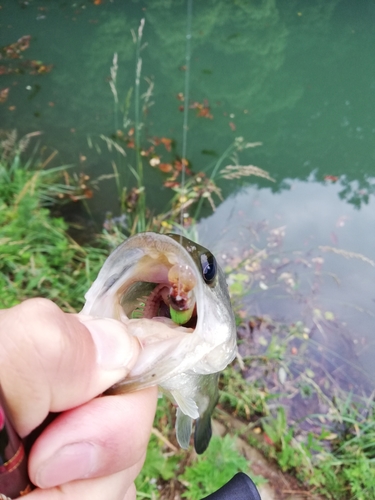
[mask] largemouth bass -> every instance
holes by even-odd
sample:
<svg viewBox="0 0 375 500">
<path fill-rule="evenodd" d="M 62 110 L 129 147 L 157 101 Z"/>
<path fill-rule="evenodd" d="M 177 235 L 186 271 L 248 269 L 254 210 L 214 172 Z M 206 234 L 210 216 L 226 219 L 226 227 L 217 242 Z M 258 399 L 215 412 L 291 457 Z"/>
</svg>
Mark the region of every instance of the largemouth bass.
<svg viewBox="0 0 375 500">
<path fill-rule="evenodd" d="M 107 392 L 112 393 L 130 392 L 157 384 L 162 391 L 167 394 L 177 407 L 176 432 L 179 445 L 184 448 L 189 446 L 193 419 L 195 421 L 194 445 L 197 453 L 203 453 L 208 446 L 211 436 L 211 415 L 218 399 L 218 375 L 236 356 L 236 328 L 224 274 L 210 251 L 188 239 L 178 235 L 165 235 L 147 232 L 133 236 L 120 245 L 107 259 L 92 286 L 85 296 L 86 301 L 82 313 L 99 317 L 113 318 L 125 323 L 130 334 L 136 336 L 141 344 L 142 350 L 136 364 L 127 377 Z"/>
</svg>

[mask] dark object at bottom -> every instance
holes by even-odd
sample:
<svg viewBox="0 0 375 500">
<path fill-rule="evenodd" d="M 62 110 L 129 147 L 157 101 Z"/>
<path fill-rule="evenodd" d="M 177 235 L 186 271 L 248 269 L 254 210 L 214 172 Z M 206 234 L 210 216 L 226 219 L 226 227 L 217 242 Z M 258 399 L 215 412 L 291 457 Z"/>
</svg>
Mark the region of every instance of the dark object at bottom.
<svg viewBox="0 0 375 500">
<path fill-rule="evenodd" d="M 0 387 L 0 499 L 16 498 L 31 491 L 31 487 L 27 473 L 27 460 L 22 441 L 16 433 L 9 420 L 6 414 Z"/>
<path fill-rule="evenodd" d="M 261 500 L 258 490 L 253 482 L 246 474 L 242 473 L 237 473 L 230 481 L 223 486 L 217 491 L 202 499 L 203 500 Z"/>
</svg>

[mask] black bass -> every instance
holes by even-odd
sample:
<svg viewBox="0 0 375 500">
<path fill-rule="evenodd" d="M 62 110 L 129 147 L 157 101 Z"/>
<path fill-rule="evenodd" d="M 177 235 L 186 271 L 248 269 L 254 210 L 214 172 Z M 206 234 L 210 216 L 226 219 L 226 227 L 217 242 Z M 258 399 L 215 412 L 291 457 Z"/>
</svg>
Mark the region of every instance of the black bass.
<svg viewBox="0 0 375 500">
<path fill-rule="evenodd" d="M 208 446 L 211 436 L 211 415 L 218 399 L 218 375 L 236 356 L 236 333 L 235 322 L 224 274 L 210 251 L 186 238 L 178 235 L 166 235 L 148 232 L 135 235 L 124 242 L 108 257 L 94 283 L 85 296 L 86 302 L 81 313 L 98 317 L 114 318 L 125 323 L 130 334 L 138 338 L 143 348 L 135 366 L 126 378 L 108 391 L 112 393 L 130 392 L 157 384 L 177 406 L 176 435 L 181 448 L 188 448 L 193 423 L 196 419 L 194 443 L 197 453 L 203 453 Z"/>
</svg>

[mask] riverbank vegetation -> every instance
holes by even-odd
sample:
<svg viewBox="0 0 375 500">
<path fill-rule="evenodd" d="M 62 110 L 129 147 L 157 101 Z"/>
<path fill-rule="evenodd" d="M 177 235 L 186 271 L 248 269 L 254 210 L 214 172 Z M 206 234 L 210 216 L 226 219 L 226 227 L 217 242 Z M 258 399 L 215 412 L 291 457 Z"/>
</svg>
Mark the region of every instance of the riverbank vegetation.
<svg viewBox="0 0 375 500">
<path fill-rule="evenodd" d="M 286 482 L 279 484 L 280 498 L 287 498 L 291 490 L 310 496 L 319 495 L 324 498 L 361 500 L 375 497 L 375 421 L 373 396 L 355 368 L 347 363 L 343 374 L 336 378 L 327 369 L 324 356 L 335 356 L 334 352 L 323 353 L 312 338 L 310 329 L 301 322 L 282 324 L 269 317 L 251 316 L 244 306 L 246 295 L 257 292 L 256 282 L 263 289 L 273 286 L 275 274 L 290 294 L 294 293 L 293 275 L 277 270 L 277 247 L 274 243 L 280 235 L 268 231 L 273 244 L 266 248 L 251 248 L 247 254 L 227 259 L 224 263 L 237 320 L 240 354 L 233 364 L 222 374 L 220 386 L 220 402 L 213 418 L 224 427 L 225 437 L 214 436 L 207 452 L 199 458 L 191 451 L 179 450 L 174 433 L 174 410 L 165 399 L 160 399 L 145 465 L 137 481 L 139 498 L 200 498 L 218 488 L 239 470 L 247 472 L 260 484 L 268 480 L 272 486 L 275 477 L 269 472 L 276 466 L 286 475 Z M 58 214 L 63 203 L 84 201 L 93 195 L 84 178 L 71 176 L 68 166 L 49 168 L 53 155 L 47 155 L 39 149 L 35 132 L 19 139 L 14 131 L 1 136 L 0 164 L 0 308 L 9 307 L 27 298 L 38 296 L 50 298 L 66 311 L 78 311 L 83 303 L 84 295 L 111 249 L 118 241 L 136 231 L 140 217 L 136 196 L 129 198 L 131 191 L 122 186 L 119 192 L 125 218 L 106 218 L 103 231 L 91 238 L 90 244 L 81 244 L 70 236 L 69 225 Z M 171 208 L 163 214 L 152 214 L 145 209 L 142 215 L 146 227 L 162 231 L 177 227 L 180 222 L 179 212 L 188 213 L 187 209 L 205 198 L 210 205 L 209 195 L 197 194 L 198 174 L 188 174 L 184 188 L 175 185 Z M 258 449 L 268 459 L 269 467 L 258 468 L 237 445 L 239 440 Z M 313 310 L 315 322 L 321 329 L 333 324 L 332 312 Z M 239 140 L 228 150 L 232 157 L 245 142 Z M 163 165 L 163 159 L 154 151 L 144 158 L 149 162 L 153 158 Z M 168 143 L 165 138 L 158 145 L 168 153 Z M 215 176 L 206 176 L 216 189 Z M 109 138 L 114 148 L 121 143 Z M 216 171 L 227 172 L 220 163 Z M 320 352 L 320 357 L 312 356 L 313 351 Z M 142 191 L 143 185 L 136 185 L 135 189 Z"/>
<path fill-rule="evenodd" d="M 95 277 L 105 257 L 105 252 L 99 248 L 81 246 L 69 236 L 67 223 L 60 217 L 53 217 L 51 211 L 67 195 L 73 196 L 75 189 L 64 184 L 62 173 L 67 171 L 66 167 L 47 169 L 52 156 L 45 159 L 41 157 L 37 146 L 29 152 L 27 160 L 21 158 L 33 136 L 38 135 L 32 133 L 18 140 L 16 131 L 3 133 L 1 138 L 0 163 L 0 307 L 9 307 L 27 298 L 38 296 L 48 297 L 66 310 L 78 310 L 83 304 L 84 294 Z"/>
</svg>

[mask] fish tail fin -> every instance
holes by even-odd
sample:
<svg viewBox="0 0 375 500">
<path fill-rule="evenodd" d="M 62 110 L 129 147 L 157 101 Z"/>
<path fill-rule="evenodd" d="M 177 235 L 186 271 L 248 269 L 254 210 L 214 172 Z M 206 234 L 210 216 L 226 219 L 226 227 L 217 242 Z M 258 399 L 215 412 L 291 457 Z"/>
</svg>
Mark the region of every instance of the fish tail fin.
<svg viewBox="0 0 375 500">
<path fill-rule="evenodd" d="M 202 454 L 208 447 L 212 434 L 212 428 L 211 417 L 218 400 L 219 399 L 218 386 L 219 373 L 213 373 L 215 374 L 205 375 L 202 381 L 200 393 L 198 399 L 199 417 L 195 422 L 194 445 L 197 454 Z"/>
<path fill-rule="evenodd" d="M 211 412 L 205 412 L 201 417 L 197 419 L 195 423 L 194 442 L 194 446 L 197 454 L 202 454 L 207 448 L 209 444 L 212 435 Z"/>
<path fill-rule="evenodd" d="M 189 447 L 191 432 L 192 434 L 192 419 L 190 416 L 186 415 L 181 411 L 179 407 L 177 408 L 176 425 L 176 434 L 177 440 L 182 449 L 186 449 Z"/>
</svg>

